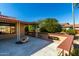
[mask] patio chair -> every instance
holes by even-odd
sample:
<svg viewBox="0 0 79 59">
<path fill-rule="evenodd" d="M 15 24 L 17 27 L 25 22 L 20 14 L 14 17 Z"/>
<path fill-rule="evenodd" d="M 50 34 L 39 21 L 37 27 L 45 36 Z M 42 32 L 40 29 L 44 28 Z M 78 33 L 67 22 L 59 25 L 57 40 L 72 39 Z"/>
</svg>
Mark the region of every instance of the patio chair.
<svg viewBox="0 0 79 59">
<path fill-rule="evenodd" d="M 29 38 L 30 37 L 24 36 L 26 37 L 22 37 L 20 41 L 16 42 L 16 44 L 22 44 L 28 42 Z"/>
</svg>

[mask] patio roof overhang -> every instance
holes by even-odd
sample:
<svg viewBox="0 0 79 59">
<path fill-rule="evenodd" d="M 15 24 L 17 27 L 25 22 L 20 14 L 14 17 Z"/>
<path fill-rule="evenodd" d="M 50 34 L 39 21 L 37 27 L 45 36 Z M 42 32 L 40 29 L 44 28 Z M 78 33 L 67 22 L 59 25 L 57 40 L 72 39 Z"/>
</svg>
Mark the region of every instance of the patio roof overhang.
<svg viewBox="0 0 79 59">
<path fill-rule="evenodd" d="M 1 15 L 0 16 L 0 23 L 15 23 L 20 22 L 21 24 L 30 25 L 37 25 L 37 23 L 33 22 L 26 22 L 15 19 L 17 18 L 7 16 Z"/>
<path fill-rule="evenodd" d="M 0 16 L 0 22 L 3 23 L 16 23 L 18 21 L 16 19 L 12 18 L 5 17 L 1 17 L 1 14 Z"/>
</svg>

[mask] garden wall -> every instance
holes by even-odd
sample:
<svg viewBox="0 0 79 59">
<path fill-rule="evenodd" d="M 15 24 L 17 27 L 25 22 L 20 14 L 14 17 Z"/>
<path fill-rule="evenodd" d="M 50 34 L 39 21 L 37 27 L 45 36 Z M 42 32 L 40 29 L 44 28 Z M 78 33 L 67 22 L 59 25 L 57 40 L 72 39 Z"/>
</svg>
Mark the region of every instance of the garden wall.
<svg viewBox="0 0 79 59">
<path fill-rule="evenodd" d="M 44 32 L 40 32 L 38 35 L 38 37 L 44 39 L 44 40 L 53 41 L 47 37 L 49 37 L 48 33 Z"/>
</svg>

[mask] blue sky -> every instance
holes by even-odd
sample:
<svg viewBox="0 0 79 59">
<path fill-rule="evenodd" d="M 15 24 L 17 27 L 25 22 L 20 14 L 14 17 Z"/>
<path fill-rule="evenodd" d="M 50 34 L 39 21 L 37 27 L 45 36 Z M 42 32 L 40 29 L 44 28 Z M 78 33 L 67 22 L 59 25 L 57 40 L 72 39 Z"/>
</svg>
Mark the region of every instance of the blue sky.
<svg viewBox="0 0 79 59">
<path fill-rule="evenodd" d="M 75 14 L 75 19 L 76 23 L 78 23 L 79 25 L 79 8 L 75 7 L 75 12 L 74 10 Z"/>
<path fill-rule="evenodd" d="M 1 3 L 3 4 L 0 3 L 0 10 L 4 16 L 5 15 L 15 17 L 19 20 L 30 22 L 35 21 L 37 21 L 41 19 L 48 18 L 56 18 L 60 23 L 64 23 L 67 22 L 72 23 L 72 4 L 70 3 L 5 3 L 7 4 L 3 3 L 5 4 Z M 79 19 L 78 15 L 78 13 L 76 17 L 78 17 Z M 78 8 L 77 12 L 79 10 Z M 76 23 L 78 22 L 77 20 Z"/>
</svg>

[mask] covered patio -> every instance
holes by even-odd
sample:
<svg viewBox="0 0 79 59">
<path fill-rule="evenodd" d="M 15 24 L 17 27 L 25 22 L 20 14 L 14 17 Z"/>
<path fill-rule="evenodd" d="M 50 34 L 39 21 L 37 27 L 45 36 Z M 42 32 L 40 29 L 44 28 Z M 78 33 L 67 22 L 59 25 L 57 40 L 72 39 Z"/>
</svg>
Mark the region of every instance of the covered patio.
<svg viewBox="0 0 79 59">
<path fill-rule="evenodd" d="M 0 28 L 1 26 L 0 31 L 1 29 L 0 33 L 1 31 L 0 36 L 0 56 L 27 56 L 31 55 L 39 50 L 43 48 L 49 44 L 51 43 L 51 42 L 37 38 L 27 36 L 29 37 L 29 42 L 28 42 L 24 44 L 17 44 L 15 43 L 21 39 L 21 37 L 26 36 L 25 33 L 25 26 L 28 25 L 35 25 L 33 23 L 29 22 L 25 22 L 17 20 L 15 20 L 17 19 L 12 17 L 1 15 L 0 16 Z M 11 29 L 14 28 L 13 30 Z M 5 28 L 2 28 L 3 27 Z"/>
<path fill-rule="evenodd" d="M 15 37 L 18 39 L 16 40 L 20 40 L 21 37 L 25 36 L 25 29 L 26 25 L 34 25 L 35 23 L 30 22 L 26 22 L 18 20 L 16 18 L 3 15 L 0 15 L 0 39 L 3 39 Z"/>
</svg>

